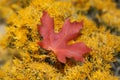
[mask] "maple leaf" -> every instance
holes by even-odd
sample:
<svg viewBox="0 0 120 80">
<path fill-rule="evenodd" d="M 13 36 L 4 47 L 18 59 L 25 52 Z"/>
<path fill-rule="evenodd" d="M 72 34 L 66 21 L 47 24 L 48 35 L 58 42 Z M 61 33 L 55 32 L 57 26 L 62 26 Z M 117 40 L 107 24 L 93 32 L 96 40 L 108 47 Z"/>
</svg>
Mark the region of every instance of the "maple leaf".
<svg viewBox="0 0 120 80">
<path fill-rule="evenodd" d="M 54 30 L 54 22 L 53 18 L 50 17 L 47 12 L 43 12 L 43 17 L 42 15 L 41 22 L 43 24 L 39 25 L 38 26 L 38 30 L 40 34 L 43 38 L 43 40 L 38 43 L 41 47 L 47 50 L 52 50 L 57 57 L 58 61 L 63 62 L 61 63 L 66 63 L 66 58 L 73 58 L 77 61 L 84 61 L 83 55 L 91 51 L 91 49 L 86 46 L 83 42 L 76 43 L 71 45 L 68 45 L 68 41 L 72 40 L 73 39 L 74 39 L 79 36 L 79 32 L 82 28 L 83 27 L 83 23 L 82 21 L 80 22 L 75 22 L 71 23 L 69 19 L 65 20 L 65 22 L 60 32 L 59 33 L 55 33 Z"/>
</svg>

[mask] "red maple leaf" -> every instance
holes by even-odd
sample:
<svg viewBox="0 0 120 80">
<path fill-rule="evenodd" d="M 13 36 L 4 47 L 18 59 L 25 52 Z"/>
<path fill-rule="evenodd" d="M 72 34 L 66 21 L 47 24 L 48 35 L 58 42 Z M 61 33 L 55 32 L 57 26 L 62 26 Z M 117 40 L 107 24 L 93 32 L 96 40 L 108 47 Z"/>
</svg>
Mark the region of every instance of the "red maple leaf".
<svg viewBox="0 0 120 80">
<path fill-rule="evenodd" d="M 68 41 L 72 40 L 73 39 L 74 39 L 79 36 L 79 32 L 82 28 L 83 27 L 83 23 L 82 21 L 80 22 L 75 22 L 71 23 L 69 19 L 65 20 L 65 22 L 60 32 L 59 33 L 55 33 L 54 30 L 54 22 L 53 18 L 50 17 L 47 12 L 43 12 L 43 17 L 42 15 L 41 22 L 43 24 L 39 25 L 38 26 L 38 30 L 40 34 L 43 38 L 43 40 L 38 43 L 41 47 L 47 50 L 52 50 L 57 57 L 58 60 L 63 63 L 66 63 L 66 58 L 73 58 L 77 61 L 82 61 L 84 60 L 83 55 L 91 51 L 91 49 L 86 46 L 83 42 L 76 43 L 71 45 L 68 45 Z"/>
</svg>

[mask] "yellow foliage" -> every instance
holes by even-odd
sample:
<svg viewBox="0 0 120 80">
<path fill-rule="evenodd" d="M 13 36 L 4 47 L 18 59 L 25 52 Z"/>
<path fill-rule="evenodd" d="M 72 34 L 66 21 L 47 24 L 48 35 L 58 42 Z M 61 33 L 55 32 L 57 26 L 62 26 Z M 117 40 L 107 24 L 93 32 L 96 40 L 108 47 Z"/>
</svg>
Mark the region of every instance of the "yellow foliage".
<svg viewBox="0 0 120 80">
<path fill-rule="evenodd" d="M 115 8 L 115 3 L 112 2 L 112 0 L 33 0 L 29 1 L 25 0 L 23 1 L 19 0 L 16 2 L 11 2 L 15 0 L 11 0 L 9 1 L 7 0 L 3 0 L 0 4 L 0 10 L 3 14 L 1 15 L 7 20 L 6 22 L 7 26 L 6 28 L 7 32 L 3 39 L 0 42 L 0 47 L 1 45 L 6 52 L 6 53 L 12 55 L 6 59 L 5 58 L 5 63 L 1 66 L 0 67 L 0 79 L 9 80 L 86 80 L 118 80 L 118 77 L 114 76 L 111 70 L 110 71 L 111 65 L 109 64 L 115 60 L 114 55 L 115 57 L 116 53 L 120 51 L 120 36 L 118 36 L 111 34 L 109 30 L 106 30 L 106 25 L 103 25 L 97 26 L 95 22 L 86 16 L 86 14 L 91 7 L 91 6 L 97 9 L 107 13 L 103 13 L 102 15 L 98 15 L 98 19 L 102 20 L 105 24 L 111 25 L 118 26 L 114 28 L 120 28 L 119 25 L 119 10 Z M 41 38 L 38 33 L 37 26 L 37 24 L 41 24 L 40 19 L 42 17 L 43 11 L 49 12 L 50 16 L 54 18 L 55 32 L 59 32 L 66 18 L 70 18 L 71 22 L 83 20 L 84 24 L 84 26 L 81 32 L 81 34 L 77 39 L 73 40 L 70 42 L 71 44 L 79 42 L 83 42 L 89 46 L 92 50 L 89 54 L 85 55 L 85 62 L 76 62 L 71 59 L 65 64 L 58 62 L 56 56 L 51 52 L 47 51 L 43 49 L 37 45 L 37 42 L 41 40 Z M 5 18 L 6 14 L 8 16 L 7 12 L 11 13 L 9 17 Z M 8 1 L 12 3 L 7 6 L 6 5 L 8 4 L 4 4 Z M 17 9 L 17 11 L 14 11 L 13 8 Z M 13 49 L 9 51 L 8 48 L 9 48 Z M 24 7 L 21 7 L 23 3 Z M 81 13 L 85 11 L 85 14 Z M 0 54 L 3 53 L 5 52 L 0 52 Z M 4 6 L 3 8 L 1 7 Z M 2 57 L 1 55 L 0 58 Z"/>
</svg>

